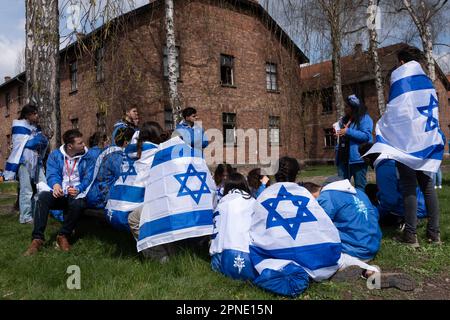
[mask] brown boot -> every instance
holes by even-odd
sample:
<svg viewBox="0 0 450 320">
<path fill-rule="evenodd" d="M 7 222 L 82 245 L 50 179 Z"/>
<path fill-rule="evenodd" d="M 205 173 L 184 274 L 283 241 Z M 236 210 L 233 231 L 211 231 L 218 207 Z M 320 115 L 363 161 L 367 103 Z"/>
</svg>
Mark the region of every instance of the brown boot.
<svg viewBox="0 0 450 320">
<path fill-rule="evenodd" d="M 70 251 L 70 247 L 71 248 L 67 238 L 65 235 L 57 235 L 56 240 L 56 249 L 66 252 Z"/>
<path fill-rule="evenodd" d="M 26 256 L 30 256 L 33 255 L 38 252 L 43 245 L 44 243 L 44 241 L 40 239 L 33 239 L 32 242 L 25 253 L 22 255 Z"/>
</svg>

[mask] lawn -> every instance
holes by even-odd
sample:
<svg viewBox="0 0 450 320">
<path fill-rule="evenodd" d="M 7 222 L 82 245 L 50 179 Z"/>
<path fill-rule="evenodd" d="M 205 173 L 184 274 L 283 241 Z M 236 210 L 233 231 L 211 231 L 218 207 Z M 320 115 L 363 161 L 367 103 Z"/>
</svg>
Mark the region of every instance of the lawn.
<svg viewBox="0 0 450 320">
<path fill-rule="evenodd" d="M 162 265 L 157 262 L 142 259 L 136 252 L 135 243 L 131 235 L 113 230 L 104 222 L 98 219 L 86 217 L 80 222 L 75 235 L 73 249 L 70 253 L 62 253 L 52 248 L 59 223 L 51 218 L 47 231 L 47 245 L 40 253 L 32 257 L 23 257 L 22 254 L 30 243 L 32 225 L 19 225 L 18 214 L 11 209 L 16 197 L 0 193 L 0 299 L 287 299 L 263 291 L 249 283 L 232 280 L 211 271 L 207 250 L 198 248 L 185 248 L 166 264 Z M 428 245 L 424 243 L 425 224 L 421 223 L 419 229 L 419 240 L 422 244 L 421 251 L 415 251 L 395 243 L 391 238 L 396 232 L 392 229 L 384 229 L 382 248 L 373 263 L 381 267 L 383 271 L 403 271 L 413 276 L 418 281 L 418 288 L 412 292 L 402 292 L 395 289 L 381 290 L 369 290 L 362 279 L 351 283 L 337 283 L 329 281 L 321 283 L 312 283 L 309 289 L 297 299 L 450 299 L 450 171 L 446 169 L 444 175 L 444 189 L 439 191 L 442 240 L 446 243 L 441 248 Z M 80 266 L 81 273 L 81 290 L 70 290 L 66 288 L 67 268 L 72 265 Z M 305 177 L 326 176 L 334 173 L 334 168 L 324 166 L 305 170 Z"/>
</svg>

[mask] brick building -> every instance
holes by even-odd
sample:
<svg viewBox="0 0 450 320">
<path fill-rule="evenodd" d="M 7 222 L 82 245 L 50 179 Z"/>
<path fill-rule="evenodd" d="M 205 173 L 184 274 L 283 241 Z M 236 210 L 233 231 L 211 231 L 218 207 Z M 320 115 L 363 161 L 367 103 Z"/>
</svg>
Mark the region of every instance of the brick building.
<svg viewBox="0 0 450 320">
<path fill-rule="evenodd" d="M 301 127 L 299 108 L 301 99 L 299 65 L 308 61 L 305 55 L 255 0 L 176 0 L 175 5 L 175 23 L 179 70 L 178 89 L 183 107 L 195 106 L 205 128 L 215 128 L 222 130 L 229 128 L 260 128 L 273 129 L 273 134 L 268 134 L 271 143 L 280 145 L 280 152 L 301 159 L 303 147 L 299 134 Z M 87 137 L 97 130 L 111 134 L 114 123 L 121 117 L 123 106 L 135 105 L 139 107 L 142 121 L 155 120 L 169 130 L 172 125 L 167 91 L 164 21 L 164 0 L 151 0 L 150 3 L 116 19 L 111 24 L 104 26 L 85 36 L 80 36 L 76 42 L 61 51 L 60 75 L 61 83 L 60 95 L 62 132 L 68 129 L 78 127 Z M 4 112 L 9 111 L 6 123 L 0 129 L 2 139 L 0 167 L 4 166 L 11 123 L 20 104 L 17 100 L 18 88 L 23 86 L 24 73 L 0 86 L 0 105 Z M 235 149 L 232 133 L 223 151 Z M 13 100 L 5 105 L 5 96 Z"/>
<path fill-rule="evenodd" d="M 305 128 L 303 139 L 304 152 L 306 156 L 304 161 L 311 162 L 334 161 L 334 152 L 335 140 L 333 136 L 332 124 L 337 121 L 337 116 L 332 87 L 332 64 L 330 60 L 321 63 L 305 66 L 300 69 L 303 94 L 302 104 L 303 108 L 302 117 Z M 355 92 L 364 101 L 375 124 L 379 118 L 376 89 L 371 58 L 367 52 L 363 52 L 361 45 L 356 45 L 354 54 L 341 58 L 343 96 L 345 97 Z M 440 126 L 448 139 L 450 135 L 450 115 L 449 100 L 446 93 L 450 88 L 449 80 L 436 63 L 437 78 L 435 85 L 439 99 L 439 112 Z M 400 43 L 378 49 L 382 70 L 383 80 L 385 84 L 385 97 L 388 97 L 390 76 L 390 72 L 397 64 L 396 52 L 408 45 Z"/>
</svg>

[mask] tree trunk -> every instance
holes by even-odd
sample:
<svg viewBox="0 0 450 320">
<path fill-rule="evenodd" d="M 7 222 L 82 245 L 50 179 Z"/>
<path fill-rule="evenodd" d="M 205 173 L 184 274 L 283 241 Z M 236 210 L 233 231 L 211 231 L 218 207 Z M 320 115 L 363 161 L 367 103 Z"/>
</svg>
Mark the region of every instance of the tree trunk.
<svg viewBox="0 0 450 320">
<path fill-rule="evenodd" d="M 385 103 L 384 88 L 381 69 L 381 66 L 377 50 L 378 46 L 378 37 L 376 27 L 376 9 L 375 0 L 368 0 L 368 18 L 369 26 L 368 24 L 369 40 L 369 50 L 373 63 L 375 78 L 375 84 L 377 93 L 378 107 L 379 113 L 381 117 L 385 110 Z"/>
<path fill-rule="evenodd" d="M 166 41 L 168 64 L 168 76 L 169 98 L 172 110 L 173 115 L 174 129 L 181 118 L 181 107 L 178 92 L 177 81 L 178 81 L 177 77 L 176 44 L 175 38 L 174 17 L 174 0 L 165 0 L 165 9 Z"/>
<path fill-rule="evenodd" d="M 25 51 L 26 69 L 26 93 L 27 101 L 35 103 L 38 107 L 40 118 L 40 123 L 43 133 L 50 139 L 50 146 L 52 149 L 57 148 L 60 144 L 61 138 L 59 93 L 60 89 L 59 76 L 59 21 L 58 0 L 26 0 L 26 47 Z"/>
<path fill-rule="evenodd" d="M 344 116 L 344 105 L 342 89 L 341 61 L 341 43 L 339 27 L 337 25 L 335 30 L 334 26 L 331 30 L 332 44 L 332 56 L 333 78 L 333 93 L 335 101 L 338 120 Z"/>
</svg>

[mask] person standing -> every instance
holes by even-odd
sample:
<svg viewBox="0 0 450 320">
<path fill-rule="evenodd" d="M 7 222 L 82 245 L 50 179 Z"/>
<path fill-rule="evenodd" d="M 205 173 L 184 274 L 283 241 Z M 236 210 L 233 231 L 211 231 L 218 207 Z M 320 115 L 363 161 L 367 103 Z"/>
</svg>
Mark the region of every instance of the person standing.
<svg viewBox="0 0 450 320">
<path fill-rule="evenodd" d="M 345 105 L 345 116 L 341 119 L 340 124 L 341 129 L 336 132 L 336 136 L 340 138 L 337 153 L 337 159 L 338 175 L 343 178 L 350 180 L 353 176 L 355 187 L 364 191 L 367 181 L 366 175 L 368 168 L 358 151 L 358 147 L 363 143 L 372 142 L 373 121 L 367 112 L 367 108 L 356 95 L 351 95 L 346 98 Z"/>
<path fill-rule="evenodd" d="M 46 181 L 42 166 L 44 157 L 48 146 L 48 140 L 42 133 L 38 125 L 39 119 L 38 111 L 36 106 L 32 104 L 27 104 L 22 109 L 18 120 L 13 120 L 12 133 L 12 143 L 13 141 L 12 151 L 7 162 L 4 175 L 6 180 L 14 180 L 17 174 L 19 182 L 19 222 L 23 224 L 29 224 L 33 223 L 34 198 L 37 183 Z"/>
<path fill-rule="evenodd" d="M 113 146 L 114 145 L 116 140 L 116 136 L 118 133 L 118 129 L 121 128 L 131 128 L 135 131 L 139 130 L 138 129 L 139 121 L 139 114 L 138 109 L 137 107 L 132 105 L 133 106 L 123 109 L 123 115 L 122 119 L 117 122 L 114 126 L 111 142 Z"/>
<path fill-rule="evenodd" d="M 199 120 L 196 109 L 192 107 L 186 107 L 182 112 L 183 119 L 176 127 L 176 131 L 181 138 L 189 145 L 195 150 L 202 150 L 208 146 L 208 141 L 203 128 L 195 123 Z"/>
</svg>

